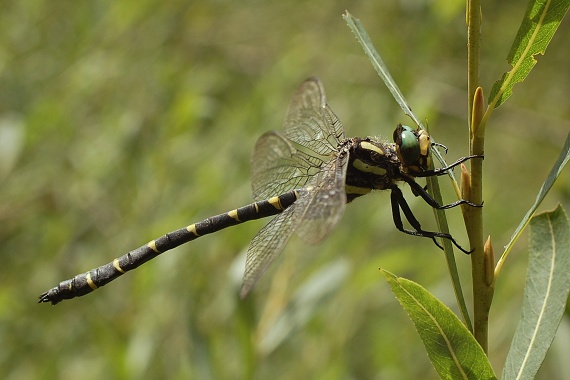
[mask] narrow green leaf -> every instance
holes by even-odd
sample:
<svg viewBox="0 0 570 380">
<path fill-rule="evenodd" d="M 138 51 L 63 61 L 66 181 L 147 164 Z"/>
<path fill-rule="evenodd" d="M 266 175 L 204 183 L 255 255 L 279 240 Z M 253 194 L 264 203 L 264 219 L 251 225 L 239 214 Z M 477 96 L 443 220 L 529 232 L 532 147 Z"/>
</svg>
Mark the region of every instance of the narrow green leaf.
<svg viewBox="0 0 570 380">
<path fill-rule="evenodd" d="M 504 73 L 501 79 L 494 83 L 489 96 L 489 104 L 495 108 L 499 106 L 511 96 L 514 85 L 524 80 L 536 63 L 535 55 L 539 54 L 543 55 L 555 32 L 560 24 L 570 5 L 570 0 L 530 0 L 525 14 L 509 53 L 507 59 L 512 68 L 509 72 Z"/>
<path fill-rule="evenodd" d="M 385 83 L 389 90 L 404 112 L 407 115 L 419 126 L 425 129 L 418 118 L 413 113 L 408 105 L 408 104 L 391 75 L 387 67 L 374 47 L 366 31 L 358 19 L 354 18 L 347 10 L 343 16 L 343 17 L 359 42 L 376 70 Z"/>
<path fill-rule="evenodd" d="M 541 365 L 555 335 L 563 314 L 570 289 L 570 227 L 567 216 L 560 205 L 556 210 L 538 215 L 531 220 L 530 227 L 530 256 L 521 318 L 517 327 L 507 358 L 503 372 L 503 379 L 533 379 Z"/>
<path fill-rule="evenodd" d="M 365 29 L 358 19 L 353 17 L 347 10 L 343 17 L 359 43 L 370 60 L 373 66 L 405 114 L 411 118 L 416 125 L 422 129 L 426 129 L 417 116 L 413 113 L 406 100 L 390 73 L 387 67 L 374 47 Z M 443 166 L 447 166 L 446 162 L 437 149 L 433 149 L 432 152 Z M 454 183 L 455 181 L 453 171 L 447 172 Z M 436 141 L 432 137 L 432 142 Z"/>
<path fill-rule="evenodd" d="M 382 270 L 396 297 L 411 318 L 426 348 L 428 355 L 440 377 L 444 379 L 497 379 L 484 352 L 473 336 L 461 322 L 453 312 L 421 286 L 409 280 L 397 277 L 388 271 Z"/>
<path fill-rule="evenodd" d="M 354 18 L 347 10 L 343 17 L 359 43 L 363 49 L 381 78 L 405 114 L 411 118 L 418 127 L 425 129 L 418 117 L 412 111 L 403 95 L 380 56 L 374 47 L 365 29 L 358 19 Z M 455 261 L 452 244 L 447 239 L 443 239 L 443 243 L 446 259 L 456 298 L 465 324 L 471 328 L 472 324 L 467 310 Z M 441 194 L 437 177 L 428 177 L 427 182 L 430 189 L 430 192 L 438 203 L 443 204 Z M 438 226 L 442 232 L 449 233 L 448 226 L 444 210 L 433 210 Z M 447 166 L 443 157 L 437 149 L 430 150 L 436 157 L 443 167 Z M 458 189 L 458 187 L 452 170 L 447 172 L 455 188 Z M 431 141 L 435 143 L 433 136 Z"/>
<path fill-rule="evenodd" d="M 524 229 L 528 224 L 538 207 L 549 191 L 567 163 L 570 159 L 570 133 L 569 131 L 564 145 L 557 160 L 554 165 L 542 186 L 536 198 L 535 202 L 527 212 L 516 229 L 505 249 L 505 250 L 497 264 L 495 274 L 497 276 L 501 269 L 510 251 L 514 244 L 518 239 Z"/>
</svg>

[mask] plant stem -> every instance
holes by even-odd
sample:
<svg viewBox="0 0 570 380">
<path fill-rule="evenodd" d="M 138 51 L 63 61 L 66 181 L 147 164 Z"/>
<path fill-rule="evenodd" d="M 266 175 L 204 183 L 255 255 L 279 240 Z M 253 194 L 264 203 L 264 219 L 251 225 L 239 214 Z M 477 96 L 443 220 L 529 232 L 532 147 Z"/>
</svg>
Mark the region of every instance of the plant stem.
<svg viewBox="0 0 570 380">
<path fill-rule="evenodd" d="M 473 252 L 471 255 L 474 311 L 474 336 L 486 353 L 488 349 L 488 315 L 492 293 L 487 285 L 484 255 L 483 222 L 483 208 L 464 207 L 464 216 L 468 235 Z M 479 57 L 481 37 L 481 7 L 480 0 L 467 0 L 468 53 L 468 109 L 470 124 L 470 153 L 476 155 L 484 155 L 484 127 L 479 129 L 480 117 L 473 118 L 474 105 L 479 108 L 484 106 L 480 101 L 475 101 L 475 94 L 479 85 Z M 477 204 L 482 204 L 482 159 L 472 159 L 471 164 L 471 186 L 469 191 L 470 201 Z M 481 93 L 478 98 L 482 99 Z"/>
</svg>

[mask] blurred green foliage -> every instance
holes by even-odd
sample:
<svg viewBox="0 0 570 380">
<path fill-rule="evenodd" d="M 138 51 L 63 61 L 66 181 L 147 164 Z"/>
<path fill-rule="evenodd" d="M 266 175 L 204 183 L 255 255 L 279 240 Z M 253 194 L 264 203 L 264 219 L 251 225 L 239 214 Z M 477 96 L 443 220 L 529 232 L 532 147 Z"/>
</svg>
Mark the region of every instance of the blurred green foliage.
<svg viewBox="0 0 570 380">
<path fill-rule="evenodd" d="M 0 295 L 0 372 L 5 379 L 242 378 L 380 378 L 436 378 L 420 340 L 377 268 L 381 267 L 422 284 L 452 307 L 454 302 L 442 253 L 428 240 L 405 236 L 394 229 L 386 194 L 372 194 L 351 204 L 334 236 L 318 247 L 307 247 L 295 237 L 247 301 L 237 299 L 247 243 L 267 221 L 252 222 L 198 240 L 158 258 L 91 295 L 54 306 L 34 304 L 39 294 L 63 280 L 102 264 L 166 232 L 249 202 L 249 156 L 257 137 L 267 130 L 280 128 L 289 101 L 296 87 L 308 76 L 318 75 L 325 84 L 331 106 L 343 121 L 348 136 L 390 135 L 398 122 L 408 122 L 379 79 L 340 16 L 345 9 L 360 18 L 417 115 L 427 120 L 433 135 L 450 148 L 449 161 L 467 154 L 466 87 L 466 33 L 463 3 L 449 0 L 424 1 L 342 2 L 182 1 L 54 2 L 21 0 L 3 3 L 0 18 Z M 553 163 L 570 126 L 567 90 L 570 86 L 569 24 L 567 19 L 532 73 L 487 126 L 485 194 L 486 230 L 497 248 L 503 246 L 530 204 Z M 490 328 L 490 358 L 496 369 L 501 367 L 518 317 L 526 262 L 526 247 L 520 242 L 498 281 Z M 483 4 L 482 84 L 488 89 L 507 67 L 505 58 L 526 6 L 526 1 Z M 562 379 L 570 364 L 565 358 L 570 340 L 556 340 L 539 375 L 543 378 Z M 570 203 L 570 177 L 564 173 L 542 207 Z M 434 225 L 431 209 L 410 195 L 411 205 L 426 228 Z M 462 244 L 466 239 L 459 210 L 448 212 L 452 232 Z M 469 259 L 457 256 L 469 292 Z M 570 334 L 570 323 L 566 315 L 559 335 Z M 452 190 L 441 181 L 447 201 L 453 200 Z"/>
</svg>

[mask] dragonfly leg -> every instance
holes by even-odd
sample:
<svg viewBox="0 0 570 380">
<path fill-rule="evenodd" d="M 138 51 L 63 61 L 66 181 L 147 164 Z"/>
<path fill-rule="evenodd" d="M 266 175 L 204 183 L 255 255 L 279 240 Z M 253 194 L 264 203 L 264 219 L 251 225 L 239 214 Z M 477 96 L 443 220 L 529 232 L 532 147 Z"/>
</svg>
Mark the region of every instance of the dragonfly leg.
<svg viewBox="0 0 570 380">
<path fill-rule="evenodd" d="M 437 237 L 450 240 L 458 249 L 467 254 L 469 254 L 473 251 L 469 251 L 460 246 L 452 236 L 448 233 L 427 231 L 423 230 L 419 222 L 410 208 L 401 191 L 397 186 L 391 189 L 391 204 L 394 223 L 397 229 L 405 233 L 410 235 L 431 238 L 434 243 L 441 249 L 443 249 L 442 245 L 437 241 Z M 407 220 L 414 229 L 415 230 L 411 230 L 404 228 L 400 212 L 402 210 Z"/>
<path fill-rule="evenodd" d="M 413 174 L 415 177 L 419 177 L 440 176 L 446 174 L 450 170 L 464 162 L 474 158 L 479 158 L 484 159 L 484 155 L 472 155 L 470 156 L 462 157 L 453 163 L 445 167 L 433 169 L 434 170 L 428 170 L 418 173 L 414 172 Z"/>
<path fill-rule="evenodd" d="M 410 185 L 412 192 L 416 196 L 420 196 L 432 207 L 438 209 L 447 209 L 455 207 L 459 205 L 464 204 L 468 205 L 472 207 L 482 207 L 484 204 L 476 204 L 466 200 L 462 199 L 456 201 L 450 204 L 444 205 L 440 205 L 427 191 L 426 187 L 423 187 L 416 182 L 411 178 L 405 177 L 404 181 Z"/>
</svg>

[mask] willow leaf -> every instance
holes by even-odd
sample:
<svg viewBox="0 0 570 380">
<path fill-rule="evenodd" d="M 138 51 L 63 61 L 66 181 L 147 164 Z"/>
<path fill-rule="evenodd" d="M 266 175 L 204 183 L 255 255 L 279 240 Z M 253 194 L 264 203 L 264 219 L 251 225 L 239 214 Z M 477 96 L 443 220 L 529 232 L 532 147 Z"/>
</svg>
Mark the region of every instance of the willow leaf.
<svg viewBox="0 0 570 380">
<path fill-rule="evenodd" d="M 536 63 L 535 55 L 539 54 L 543 55 L 555 32 L 560 24 L 570 5 L 570 0 L 530 0 L 525 14 L 509 53 L 507 59 L 512 68 L 509 72 L 504 73 L 501 79 L 494 83 L 489 96 L 489 105 L 495 108 L 499 106 L 511 96 L 515 84 L 523 81 L 535 65 Z"/>
<path fill-rule="evenodd" d="M 397 277 L 388 271 L 382 270 L 396 297 L 412 320 L 423 342 L 429 357 L 441 378 L 446 379 L 496 379 L 494 372 L 482 348 L 465 326 L 452 311 L 421 286 L 409 280 Z"/>
<path fill-rule="evenodd" d="M 567 216 L 560 205 L 556 210 L 538 215 L 530 221 L 530 256 L 521 318 L 517 327 L 507 358 L 503 372 L 503 379 L 530 379 L 534 378 L 553 340 L 563 314 L 570 289 L 570 227 Z"/>
</svg>

